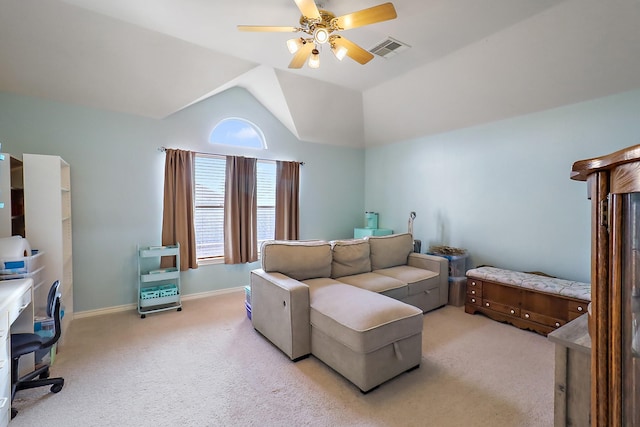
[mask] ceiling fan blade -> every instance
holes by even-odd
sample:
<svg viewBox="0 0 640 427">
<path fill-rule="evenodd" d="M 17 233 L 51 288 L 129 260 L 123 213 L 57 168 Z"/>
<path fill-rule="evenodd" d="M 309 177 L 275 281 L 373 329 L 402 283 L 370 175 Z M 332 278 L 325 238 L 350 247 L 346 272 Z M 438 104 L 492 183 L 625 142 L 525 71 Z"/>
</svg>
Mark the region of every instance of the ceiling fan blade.
<svg viewBox="0 0 640 427">
<path fill-rule="evenodd" d="M 311 53 L 314 47 L 314 43 L 305 43 L 295 54 L 292 60 L 289 65 L 289 68 L 301 68 Z"/>
<path fill-rule="evenodd" d="M 374 55 L 356 44 L 341 36 L 335 38 L 333 42 L 336 46 L 340 47 L 344 47 L 347 51 L 346 55 L 357 62 L 364 65 L 372 59 L 373 59 Z"/>
<path fill-rule="evenodd" d="M 295 32 L 299 29 L 295 27 L 279 26 L 263 26 L 241 25 L 236 26 L 240 31 L 255 32 Z"/>
<path fill-rule="evenodd" d="M 338 28 L 346 30 L 384 21 L 394 19 L 398 16 L 392 3 L 388 2 L 380 5 L 337 17 L 331 21 L 336 24 Z"/>
<path fill-rule="evenodd" d="M 301 12 L 303 16 L 313 19 L 321 19 L 320 13 L 316 5 L 314 0 L 294 0 L 297 6 Z"/>
</svg>

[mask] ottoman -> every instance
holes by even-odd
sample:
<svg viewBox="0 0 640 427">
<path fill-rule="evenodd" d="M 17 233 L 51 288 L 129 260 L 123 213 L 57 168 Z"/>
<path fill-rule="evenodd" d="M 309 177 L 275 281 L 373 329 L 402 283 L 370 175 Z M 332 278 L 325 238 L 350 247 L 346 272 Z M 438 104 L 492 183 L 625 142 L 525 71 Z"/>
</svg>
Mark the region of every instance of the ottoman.
<svg viewBox="0 0 640 427">
<path fill-rule="evenodd" d="M 310 293 L 311 353 L 353 383 L 363 392 L 367 392 L 388 380 L 408 370 L 419 367 L 422 354 L 422 339 L 423 317 L 421 310 L 397 300 L 372 292 L 344 284 L 325 284 L 318 286 L 310 283 Z"/>
</svg>

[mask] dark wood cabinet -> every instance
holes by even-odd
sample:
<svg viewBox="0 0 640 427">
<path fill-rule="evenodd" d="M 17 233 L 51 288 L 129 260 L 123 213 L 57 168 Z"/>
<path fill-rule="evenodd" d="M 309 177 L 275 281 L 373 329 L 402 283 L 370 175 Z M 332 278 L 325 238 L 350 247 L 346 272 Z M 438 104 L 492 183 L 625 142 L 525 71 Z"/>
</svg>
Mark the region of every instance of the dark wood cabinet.
<svg viewBox="0 0 640 427">
<path fill-rule="evenodd" d="M 481 313 L 495 320 L 509 323 L 520 328 L 532 330 L 545 335 L 564 325 L 587 311 L 588 301 L 571 298 L 560 295 L 535 291 L 516 286 L 469 277 L 467 281 L 467 297 L 464 311 L 470 314 Z"/>
<path fill-rule="evenodd" d="M 590 326 L 591 344 L 591 424 L 598 427 L 611 426 L 640 427 L 640 144 L 602 157 L 578 161 L 573 165 L 571 179 L 587 182 L 588 196 L 591 200 L 591 249 L 592 317 Z"/>
</svg>

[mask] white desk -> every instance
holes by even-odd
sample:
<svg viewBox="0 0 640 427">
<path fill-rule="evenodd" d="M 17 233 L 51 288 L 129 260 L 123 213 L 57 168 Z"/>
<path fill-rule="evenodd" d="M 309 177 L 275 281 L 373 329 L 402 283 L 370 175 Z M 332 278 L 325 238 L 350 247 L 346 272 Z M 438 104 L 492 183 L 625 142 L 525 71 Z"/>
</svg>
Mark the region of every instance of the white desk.
<svg viewBox="0 0 640 427">
<path fill-rule="evenodd" d="M 33 295 L 33 282 L 30 278 L 5 281 L 0 281 L 0 427 L 6 427 L 10 421 L 11 395 L 11 347 L 10 338 L 11 332 L 33 332 L 33 322 L 34 314 L 32 301 Z M 30 358 L 21 357 L 20 372 L 23 373 L 33 370 L 34 361 L 32 354 Z"/>
</svg>

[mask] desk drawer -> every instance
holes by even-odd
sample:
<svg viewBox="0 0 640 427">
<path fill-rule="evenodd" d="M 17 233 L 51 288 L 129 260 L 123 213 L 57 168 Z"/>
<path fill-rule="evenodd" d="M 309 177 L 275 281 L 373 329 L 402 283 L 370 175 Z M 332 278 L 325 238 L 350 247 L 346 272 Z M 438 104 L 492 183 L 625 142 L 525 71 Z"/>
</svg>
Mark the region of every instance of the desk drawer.
<svg viewBox="0 0 640 427">
<path fill-rule="evenodd" d="M 482 287 L 475 287 L 477 288 L 472 288 L 467 290 L 467 294 L 474 297 L 481 298 L 482 296 Z"/>
<path fill-rule="evenodd" d="M 508 305 L 485 299 L 482 300 L 482 306 L 486 309 L 494 310 L 495 311 L 513 316 L 519 317 L 520 313 L 520 308 L 516 306 Z"/>
<path fill-rule="evenodd" d="M 32 289 L 30 288 L 27 290 L 9 306 L 9 323 L 12 324 L 18 317 L 27 306 L 31 303 L 32 299 Z"/>
<path fill-rule="evenodd" d="M 587 310 L 588 302 L 581 302 L 570 300 L 568 303 L 568 308 L 569 312 L 577 313 L 578 317 L 583 314 L 587 313 Z"/>
<path fill-rule="evenodd" d="M 0 411 L 6 409 L 6 406 L 2 407 L 3 398 L 8 400 L 4 404 L 10 406 L 11 400 L 11 364 L 10 360 L 6 360 L 0 361 Z"/>
<path fill-rule="evenodd" d="M 468 278 L 467 281 L 467 289 L 468 293 L 471 290 L 475 289 L 481 293 L 482 291 L 482 281 L 479 280 L 474 278 Z"/>
<path fill-rule="evenodd" d="M 10 334 L 10 325 L 8 319 L 8 310 L 4 310 L 0 312 L 0 341 L 2 341 L 8 338 Z"/>
<path fill-rule="evenodd" d="M 9 421 L 11 402 L 11 374 L 10 343 L 10 334 L 8 318 L 8 310 L 4 310 L 0 312 L 0 427 L 7 426 Z"/>
<path fill-rule="evenodd" d="M 544 315 L 530 311 L 523 310 L 521 318 L 528 320 L 538 323 L 555 328 L 558 328 L 567 323 L 564 320 Z"/>
<path fill-rule="evenodd" d="M 482 306 L 482 299 L 474 296 L 472 295 L 467 295 L 466 302 L 480 307 Z"/>
<path fill-rule="evenodd" d="M 10 399 L 9 397 L 5 403 L 4 401 L 4 407 L 3 404 L 3 398 L 0 398 L 0 427 L 8 426 L 10 419 L 10 410 L 11 406 Z"/>
<path fill-rule="evenodd" d="M 8 372 L 11 372 L 9 367 L 11 366 L 11 351 L 9 337 L 9 317 L 7 311 L 2 311 L 0 314 L 0 380 L 2 380 L 5 370 Z M 11 375 L 8 376 L 11 378 Z"/>
</svg>

